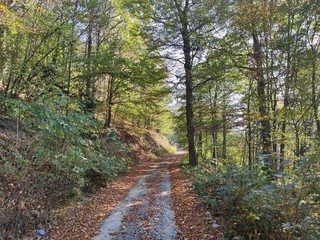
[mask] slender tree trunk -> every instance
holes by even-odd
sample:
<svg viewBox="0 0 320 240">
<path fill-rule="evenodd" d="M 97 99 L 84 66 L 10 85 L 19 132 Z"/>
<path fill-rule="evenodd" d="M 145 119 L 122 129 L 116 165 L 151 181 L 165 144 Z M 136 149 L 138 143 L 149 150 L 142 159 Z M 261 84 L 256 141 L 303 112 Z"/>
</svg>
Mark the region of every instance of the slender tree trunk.
<svg viewBox="0 0 320 240">
<path fill-rule="evenodd" d="M 110 128 L 112 119 L 112 114 L 113 96 L 113 90 L 114 80 L 114 76 L 110 76 L 108 86 L 107 106 L 106 111 L 106 115 L 105 128 Z"/>
<path fill-rule="evenodd" d="M 225 160 L 227 159 L 227 124 L 225 123 L 223 123 L 223 134 L 222 149 L 222 159 Z"/>
<path fill-rule="evenodd" d="M 295 125 L 294 123 L 295 133 L 295 155 L 296 157 L 300 157 L 300 140 L 299 127 L 297 122 Z"/>
<path fill-rule="evenodd" d="M 207 155 L 209 150 L 208 149 L 209 144 L 208 141 L 209 140 L 208 131 L 205 131 L 204 138 L 205 138 L 204 143 L 205 141 L 204 146 L 204 150 L 203 150 L 205 158 Z"/>
<path fill-rule="evenodd" d="M 213 93 L 211 89 L 209 89 L 210 102 L 211 120 L 211 133 L 213 146 L 212 147 L 212 158 L 217 159 L 217 144 L 218 146 L 217 140 L 217 136 L 218 134 L 216 121 L 217 119 L 217 103 L 219 87 L 217 84 Z M 214 94 L 213 96 L 212 98 L 212 94 Z"/>
<path fill-rule="evenodd" d="M 199 156 L 202 160 L 203 158 L 203 137 L 202 130 L 200 129 L 197 134 L 198 136 L 198 141 L 197 146 L 198 144 L 197 152 L 198 150 L 198 158 Z M 202 117 L 203 115 L 201 110 L 199 113 L 199 117 L 200 127 L 202 124 Z"/>
<path fill-rule="evenodd" d="M 275 134 L 277 127 L 277 122 L 278 120 L 276 116 L 277 100 L 277 90 L 274 86 L 274 80 L 273 75 L 274 67 L 272 55 L 272 48 L 270 45 L 270 34 L 272 34 L 272 19 L 269 19 L 269 23 L 264 22 L 262 27 L 263 31 L 263 39 L 265 47 L 264 54 L 265 68 L 266 70 L 264 76 L 267 90 L 266 91 L 266 95 L 270 101 L 266 103 L 267 112 L 270 113 L 270 110 L 272 110 L 272 120 L 269 121 L 270 125 L 270 135 L 271 149 L 270 151 L 276 154 L 277 152 L 277 143 L 275 138 Z M 274 163 L 276 165 L 276 158 Z"/>
<path fill-rule="evenodd" d="M 70 95 L 71 89 L 72 68 L 73 59 L 74 55 L 74 45 L 75 45 L 74 41 L 76 36 L 75 32 L 76 32 L 75 28 L 76 26 L 76 22 L 75 18 L 77 13 L 78 7 L 78 1 L 75 1 L 71 20 L 71 39 L 69 39 L 68 48 L 68 53 L 67 70 L 68 74 L 67 85 L 67 94 Z"/>
<path fill-rule="evenodd" d="M 222 116 L 223 128 L 222 136 L 223 134 L 222 149 L 222 159 L 225 160 L 227 159 L 227 133 L 228 129 L 227 118 L 227 112 L 226 114 L 227 108 L 227 100 L 225 96 L 224 103 L 223 112 Z"/>
<path fill-rule="evenodd" d="M 278 140 L 276 136 L 276 135 L 278 128 L 279 125 L 277 115 L 277 102 L 278 98 L 276 85 L 273 84 L 272 80 L 268 80 L 271 82 L 270 86 L 270 90 L 269 95 L 271 102 L 271 107 L 273 115 L 272 126 L 272 151 L 273 153 L 278 155 Z M 275 163 L 277 163 L 276 161 Z M 273 66 L 272 67 L 273 69 Z"/>
<path fill-rule="evenodd" d="M 253 54 L 257 70 L 256 69 L 257 90 L 259 101 L 259 107 L 258 107 L 260 115 L 260 125 L 261 129 L 260 132 L 262 143 L 262 152 L 266 154 L 270 154 L 272 151 L 271 135 L 270 132 L 271 128 L 269 118 L 266 102 L 267 100 L 266 94 L 265 92 L 266 82 L 264 78 L 263 72 L 262 53 L 261 49 L 260 42 L 257 35 L 253 34 L 253 42 L 254 54 Z"/>
<path fill-rule="evenodd" d="M 247 103 L 247 117 L 249 117 L 250 118 L 246 121 L 248 122 L 247 127 L 248 130 L 247 135 L 248 154 L 248 161 L 249 169 L 252 169 L 253 165 L 253 151 L 252 144 L 253 146 L 252 131 L 252 125 L 250 116 L 251 114 L 251 101 L 252 87 L 253 81 L 254 80 L 250 79 L 249 86 L 248 96 Z"/>
<path fill-rule="evenodd" d="M 198 155 L 202 160 L 203 158 L 203 148 L 202 150 L 203 146 L 203 138 L 202 131 L 199 131 L 198 134 Z"/>
<path fill-rule="evenodd" d="M 0 81 L 0 114 L 4 109 L 4 103 L 3 99 L 5 95 L 4 80 L 2 79 Z M 5 51 L 5 32 L 4 28 L 0 23 L 0 53 L 4 53 Z M 0 54 L 0 75 L 2 75 L 2 78 L 3 78 L 5 71 L 4 72 L 5 66 L 5 57 Z"/>
<path fill-rule="evenodd" d="M 213 149 L 212 147 L 212 158 L 216 160 L 217 160 L 218 155 L 217 152 L 217 146 L 218 144 L 217 139 L 218 135 L 216 131 L 212 131 Z"/>
<path fill-rule="evenodd" d="M 316 123 L 316 134 L 317 146 L 319 146 L 320 140 L 320 126 L 319 109 L 318 97 L 317 90 L 317 83 L 316 79 L 317 63 L 316 65 L 317 57 L 316 52 L 313 47 L 312 50 L 313 54 L 312 65 L 312 81 L 311 85 L 312 89 L 312 100 L 314 116 Z"/>
<path fill-rule="evenodd" d="M 280 154 L 280 168 L 283 172 L 284 168 L 284 167 L 282 163 L 284 161 L 285 157 L 285 146 L 286 148 L 285 142 L 286 138 L 287 120 L 287 109 L 289 106 L 289 87 L 293 77 L 292 72 L 291 60 L 292 61 L 291 45 L 289 40 L 291 36 L 292 32 L 292 28 L 291 26 L 295 16 L 290 12 L 289 11 L 287 25 L 288 25 L 287 36 L 286 36 L 288 43 L 286 47 L 287 54 L 286 65 L 286 75 L 284 85 L 284 106 L 283 104 L 284 113 L 283 120 L 281 124 L 281 131 L 282 137 L 281 135 Z"/>
<path fill-rule="evenodd" d="M 92 66 L 91 62 L 92 58 L 92 28 L 91 23 L 89 23 L 90 25 L 88 28 L 88 33 L 87 44 L 86 42 L 87 47 L 86 51 L 88 62 L 87 67 L 86 86 L 86 102 L 87 110 L 92 111 L 93 109 L 93 105 L 92 86 Z"/>
<path fill-rule="evenodd" d="M 284 169 L 282 163 L 284 161 L 285 157 L 285 147 L 286 133 L 287 121 L 285 116 L 283 122 L 282 120 L 281 132 L 281 136 L 280 153 L 280 169 L 282 170 Z M 286 116 L 286 110 L 288 106 L 288 100 L 289 94 L 288 92 L 289 90 L 287 86 L 285 86 L 284 102 L 284 106 L 283 106 L 285 111 L 284 115 Z M 287 85 L 286 83 L 285 85 Z"/>
<path fill-rule="evenodd" d="M 4 68 L 5 62 L 5 58 L 2 54 L 4 53 L 5 49 L 5 31 L 4 27 L 0 24 L 0 54 L 1 52 L 0 57 L 0 72 L 2 72 Z"/>
</svg>

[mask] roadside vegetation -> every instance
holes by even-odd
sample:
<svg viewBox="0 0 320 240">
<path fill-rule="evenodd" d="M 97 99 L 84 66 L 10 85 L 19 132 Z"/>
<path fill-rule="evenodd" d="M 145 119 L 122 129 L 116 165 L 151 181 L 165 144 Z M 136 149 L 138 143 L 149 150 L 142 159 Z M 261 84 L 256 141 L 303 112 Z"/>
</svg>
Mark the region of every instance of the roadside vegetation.
<svg viewBox="0 0 320 240">
<path fill-rule="evenodd" d="M 29 104 L 22 100 L 14 100 L 5 102 L 9 109 L 6 117 L 0 119 L 1 139 L 0 182 L 0 198 L 1 202 L 0 211 L 0 219 L 1 225 L 0 238 L 18 238 L 27 228 L 51 221 L 51 211 L 60 206 L 74 200 L 81 200 L 86 194 L 91 193 L 109 183 L 129 166 L 129 161 L 125 159 L 127 148 L 120 140 L 114 129 L 103 129 L 102 123 L 76 109 L 68 108 L 68 112 L 64 111 L 69 101 L 62 97 L 52 101 L 46 100 L 42 103 Z M 55 109 L 58 104 L 60 110 Z"/>
<path fill-rule="evenodd" d="M 320 194 L 319 183 L 320 179 L 319 170 L 319 157 L 311 156 L 297 161 L 284 161 L 282 167 L 283 171 L 271 171 L 262 164 L 257 164 L 253 169 L 249 169 L 248 166 L 235 165 L 227 164 L 216 170 L 211 162 L 201 162 L 196 168 L 190 168 L 187 163 L 187 158 L 182 163 L 182 167 L 191 178 L 196 192 L 205 201 L 213 215 L 223 227 L 224 239 L 298 239 L 315 240 L 320 238 L 320 218 L 319 214 L 320 210 L 319 199 Z"/>
</svg>

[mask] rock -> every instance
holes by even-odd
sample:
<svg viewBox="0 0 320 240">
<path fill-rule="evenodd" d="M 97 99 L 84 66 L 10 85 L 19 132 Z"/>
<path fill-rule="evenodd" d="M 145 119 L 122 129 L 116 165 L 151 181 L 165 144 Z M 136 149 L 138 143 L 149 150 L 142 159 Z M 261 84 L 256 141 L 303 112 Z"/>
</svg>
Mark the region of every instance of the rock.
<svg viewBox="0 0 320 240">
<path fill-rule="evenodd" d="M 36 230 L 36 234 L 40 236 L 44 236 L 46 233 L 46 231 L 42 229 L 38 229 L 40 230 Z"/>
<path fill-rule="evenodd" d="M 212 226 L 213 229 L 216 229 L 220 227 L 220 225 L 216 223 L 213 223 Z"/>
</svg>

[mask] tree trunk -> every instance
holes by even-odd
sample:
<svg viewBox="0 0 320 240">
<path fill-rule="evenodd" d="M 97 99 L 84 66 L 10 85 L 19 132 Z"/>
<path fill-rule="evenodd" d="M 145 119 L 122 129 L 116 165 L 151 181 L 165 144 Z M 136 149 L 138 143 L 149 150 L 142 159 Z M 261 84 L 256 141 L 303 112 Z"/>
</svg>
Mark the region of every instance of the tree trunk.
<svg viewBox="0 0 320 240">
<path fill-rule="evenodd" d="M 191 166 L 195 166 L 199 163 L 198 162 L 195 146 L 195 129 L 194 124 L 193 103 L 193 91 L 192 72 L 191 68 L 192 70 L 190 51 L 186 50 L 185 53 L 185 57 L 186 61 L 185 65 L 186 77 L 186 106 L 187 128 L 188 145 L 189 155 L 189 163 Z"/>
<path fill-rule="evenodd" d="M 317 146 L 319 146 L 320 138 L 320 122 L 319 115 L 318 110 L 319 112 L 319 106 L 317 94 L 316 74 L 317 68 L 316 62 L 317 60 L 317 54 L 313 46 L 312 48 L 313 57 L 312 62 L 312 96 L 313 112 L 316 123 L 316 134 Z"/>
<path fill-rule="evenodd" d="M 93 27 L 89 26 L 88 31 L 87 48 L 86 52 L 88 61 L 87 69 L 86 84 L 86 102 L 87 108 L 90 112 L 91 111 L 93 107 L 92 88 L 92 71 L 91 67 L 92 51 L 92 28 Z M 90 25 L 92 24 L 90 23 L 89 23 Z"/>
<path fill-rule="evenodd" d="M 1 53 L 5 53 L 5 32 L 4 27 L 0 24 L 0 61 L 0 75 L 2 75 L 2 78 L 5 74 L 5 70 L 4 72 L 5 66 L 5 58 L 4 54 Z M 5 80 L 1 80 L 0 83 L 0 114 L 3 109 L 4 109 L 4 105 L 3 98 L 5 94 L 4 81 Z"/>
<path fill-rule="evenodd" d="M 252 129 L 251 124 L 249 121 L 248 126 L 247 140 L 248 150 L 248 161 L 249 169 L 252 169 L 253 167 L 253 156 L 252 139 Z"/>
<path fill-rule="evenodd" d="M 218 135 L 216 131 L 212 131 L 213 149 L 212 147 L 212 158 L 216 160 L 217 160 L 218 155 L 217 152 L 217 143 L 218 145 L 217 140 L 217 135 Z"/>
<path fill-rule="evenodd" d="M 285 142 L 286 138 L 287 118 L 287 109 L 289 106 L 289 85 L 293 78 L 292 71 L 291 60 L 292 62 L 291 45 L 289 39 L 290 39 L 292 32 L 292 23 L 294 20 L 295 15 L 290 12 L 289 11 L 287 25 L 288 27 L 287 32 L 287 36 L 288 42 L 286 48 L 287 53 L 286 66 L 286 74 L 284 86 L 284 103 L 283 107 L 284 111 L 284 115 L 281 128 L 281 132 L 282 136 L 281 135 L 280 154 L 280 168 L 283 172 L 284 168 L 284 167 L 282 163 L 284 161 L 285 157 Z"/>
<path fill-rule="evenodd" d="M 295 134 L 295 155 L 296 157 L 300 157 L 300 136 L 298 123 L 296 123 L 294 124 Z"/>
<path fill-rule="evenodd" d="M 218 146 L 217 139 L 218 132 L 217 127 L 217 122 L 216 124 L 217 118 L 217 101 L 218 97 L 219 85 L 216 85 L 216 87 L 214 91 L 214 94 L 210 88 L 209 90 L 210 102 L 211 120 L 211 133 L 213 146 L 212 147 L 212 158 L 217 159 L 217 144 Z M 212 95 L 213 93 L 214 95 L 212 98 Z"/>
<path fill-rule="evenodd" d="M 111 124 L 112 117 L 112 113 L 113 97 L 113 93 L 114 77 L 112 76 L 110 76 L 108 86 L 108 90 L 106 113 L 106 119 L 104 127 L 106 128 L 110 128 Z"/>
<path fill-rule="evenodd" d="M 265 90 L 266 84 L 266 82 L 264 78 L 263 71 L 262 54 L 261 49 L 260 42 L 257 35 L 253 34 L 253 46 L 254 52 L 253 56 L 255 61 L 256 67 L 256 72 L 255 76 L 257 81 L 257 88 L 259 107 L 258 107 L 260 115 L 260 124 L 261 128 L 260 132 L 262 143 L 262 152 L 266 154 L 270 154 L 272 151 L 271 135 L 270 133 L 271 127 L 270 125 L 268 113 L 266 101 L 267 101 Z"/>
<path fill-rule="evenodd" d="M 5 58 L 2 54 L 4 53 L 5 49 L 5 32 L 4 28 L 0 23 L 0 54 L 1 52 L 0 59 L 0 71 L 1 73 L 3 69 L 5 64 Z"/>
<path fill-rule="evenodd" d="M 72 15 L 72 18 L 70 19 L 71 23 L 71 40 L 69 39 L 68 53 L 67 70 L 68 74 L 67 85 L 67 94 L 70 95 L 71 91 L 71 85 L 72 71 L 72 67 L 75 49 L 74 47 L 75 45 L 75 40 L 76 36 L 75 31 L 76 33 L 75 27 L 76 29 L 76 23 L 75 16 L 77 15 L 78 5 L 78 1 L 75 1 Z"/>
<path fill-rule="evenodd" d="M 198 144 L 197 142 L 198 149 L 197 147 L 198 155 L 198 159 L 200 156 L 200 160 L 201 159 L 205 158 L 203 156 L 203 139 L 202 130 L 200 130 L 202 129 L 198 130 Z M 202 124 L 202 115 L 203 115 L 201 111 L 199 113 L 199 117 L 200 127 Z"/>
<path fill-rule="evenodd" d="M 251 111 L 251 101 L 252 87 L 253 81 L 254 80 L 250 79 L 249 86 L 248 98 L 247 103 L 247 117 L 249 117 L 247 127 L 248 130 L 247 135 L 248 154 L 248 161 L 249 169 L 252 169 L 253 165 L 253 147 L 252 130 L 251 117 L 250 119 Z"/>
<path fill-rule="evenodd" d="M 223 134 L 222 147 L 222 159 L 225 160 L 227 159 L 227 130 L 228 132 L 227 126 L 228 128 L 227 119 L 227 112 L 226 114 L 227 108 L 227 100 L 225 96 L 224 103 L 222 118 L 223 124 L 223 129 L 222 136 Z"/>
<path fill-rule="evenodd" d="M 190 42 L 190 35 L 188 27 L 188 18 L 187 13 L 189 9 L 189 2 L 190 1 L 186 0 L 184 8 L 180 13 L 180 19 L 182 27 L 182 32 L 184 58 L 185 62 L 184 64 L 185 76 L 186 98 L 186 107 L 187 129 L 188 146 L 189 154 L 189 164 L 192 166 L 196 166 L 198 163 L 197 155 L 195 145 L 195 129 L 194 124 L 193 101 L 193 78 L 192 69 L 193 65 L 192 54 L 191 55 L 192 50 Z M 177 6 L 178 6 L 177 0 L 175 1 Z"/>
<path fill-rule="evenodd" d="M 282 122 L 281 131 L 281 136 L 280 153 L 280 169 L 283 170 L 284 168 L 282 164 L 285 158 L 285 147 L 286 133 L 287 121 L 285 116 L 284 119 Z M 283 107 L 285 111 L 284 114 L 286 117 L 286 110 L 288 106 L 288 100 L 289 94 L 288 92 L 289 90 L 287 86 L 285 86 L 284 102 L 284 106 Z M 286 83 L 285 85 L 287 85 Z"/>
</svg>

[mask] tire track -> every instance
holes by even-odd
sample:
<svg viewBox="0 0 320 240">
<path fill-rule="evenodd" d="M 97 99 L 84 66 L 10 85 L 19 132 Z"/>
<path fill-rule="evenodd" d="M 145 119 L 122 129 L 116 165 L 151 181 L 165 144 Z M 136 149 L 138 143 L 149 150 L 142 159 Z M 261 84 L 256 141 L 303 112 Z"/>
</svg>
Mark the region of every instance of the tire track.
<svg viewBox="0 0 320 240">
<path fill-rule="evenodd" d="M 139 180 L 136 184 L 130 191 L 126 198 L 115 208 L 111 214 L 105 221 L 99 230 L 99 234 L 93 240 L 123 240 L 146 239 L 174 239 L 178 231 L 175 221 L 175 214 L 172 208 L 170 175 L 169 172 L 168 167 L 172 162 L 163 160 L 156 165 L 149 165 L 147 169 L 143 171 L 146 173 Z"/>
</svg>

